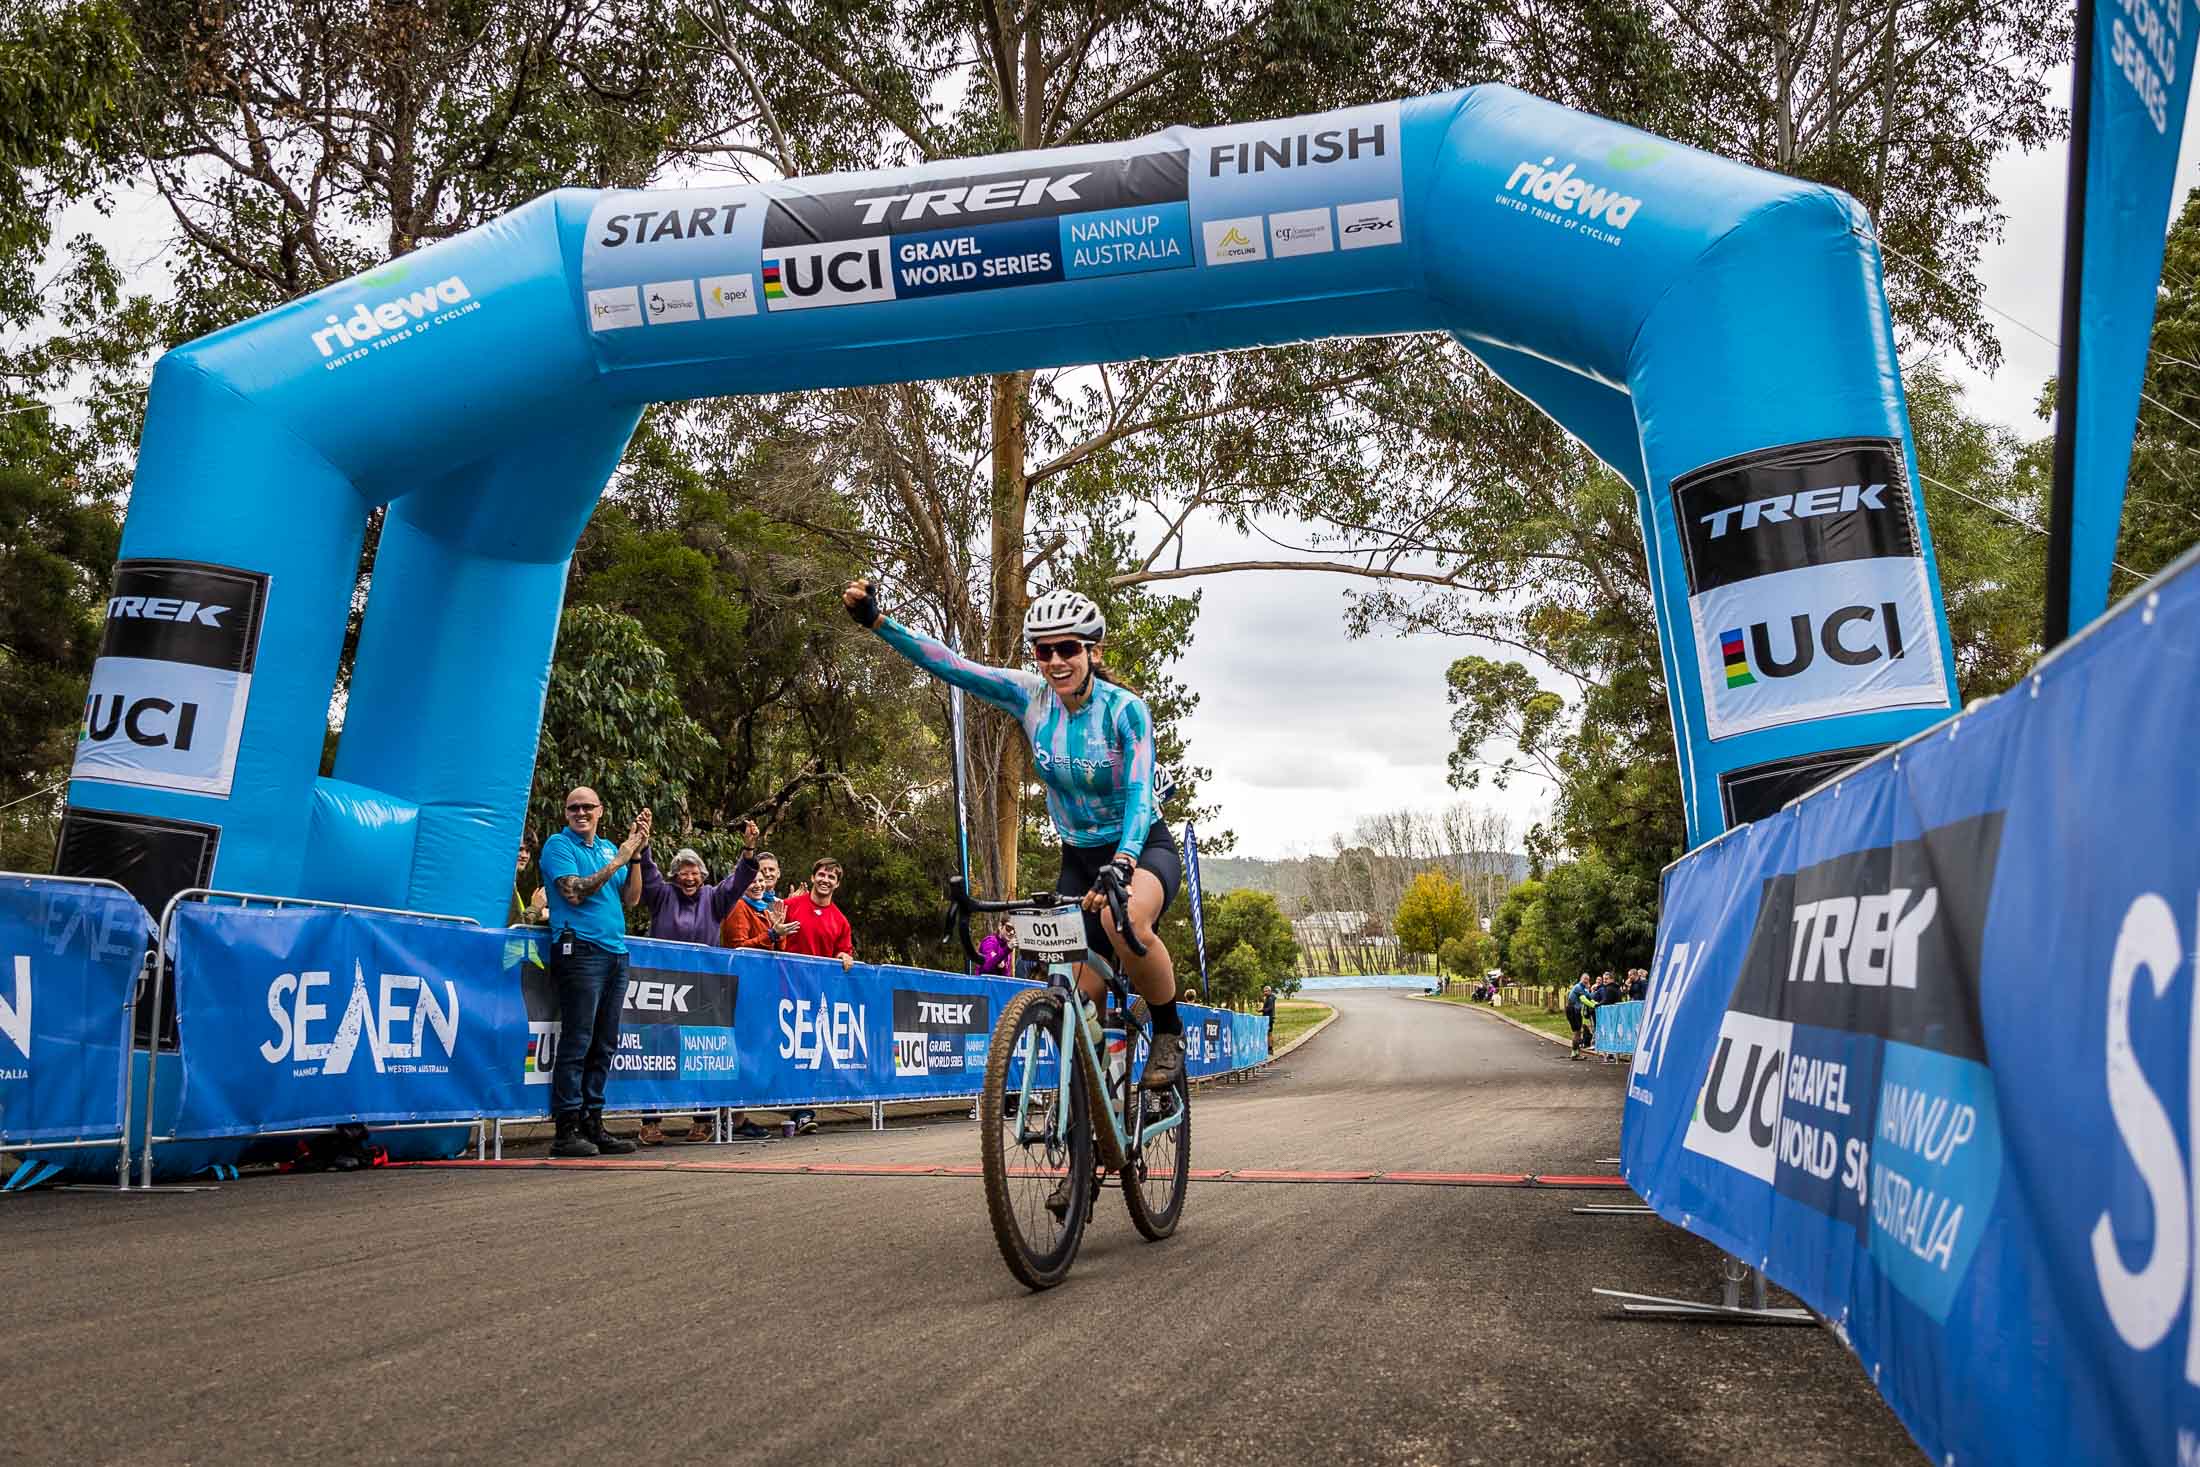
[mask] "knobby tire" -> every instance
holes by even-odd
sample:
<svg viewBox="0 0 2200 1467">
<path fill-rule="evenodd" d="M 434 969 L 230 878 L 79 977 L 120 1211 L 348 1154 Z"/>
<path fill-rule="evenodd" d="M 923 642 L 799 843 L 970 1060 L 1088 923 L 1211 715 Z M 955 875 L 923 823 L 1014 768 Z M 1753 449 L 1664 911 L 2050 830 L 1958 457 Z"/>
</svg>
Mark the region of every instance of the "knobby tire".
<svg viewBox="0 0 2200 1467">
<path fill-rule="evenodd" d="M 1029 1239 L 1017 1214 L 1018 1190 L 1042 1185 L 1038 1178 L 1011 1175 L 1012 1168 L 1029 1166 L 1026 1148 L 1009 1146 L 1013 1117 L 1006 1114 L 1010 1096 L 1022 1082 L 1022 1061 L 1017 1053 L 1021 1034 L 1036 1032 L 1058 1047 L 1062 1020 L 1061 996 L 1050 990 L 1029 990 L 1008 1000 L 992 1036 L 980 1104 L 982 1169 L 988 1210 L 996 1243 L 1011 1274 L 1033 1291 L 1051 1288 L 1068 1275 L 1089 1219 L 1094 1195 L 1093 1139 L 1084 1086 L 1074 1081 L 1068 1088 L 1071 1107 L 1066 1170 L 1071 1183 L 1069 1205 L 1050 1244 Z M 1059 1057 L 1059 1064 L 1077 1064 L 1075 1048 Z"/>
</svg>

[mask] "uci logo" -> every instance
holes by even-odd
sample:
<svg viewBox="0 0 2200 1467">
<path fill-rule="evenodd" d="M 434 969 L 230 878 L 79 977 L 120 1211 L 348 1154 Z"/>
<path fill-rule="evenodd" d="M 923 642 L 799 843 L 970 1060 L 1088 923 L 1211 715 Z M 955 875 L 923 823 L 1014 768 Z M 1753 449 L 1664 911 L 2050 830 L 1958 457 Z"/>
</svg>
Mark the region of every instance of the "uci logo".
<svg viewBox="0 0 2200 1467">
<path fill-rule="evenodd" d="M 85 742 L 102 743 L 113 738 L 119 730 L 131 743 L 144 747 L 173 747 L 180 752 L 190 750 L 201 705 L 193 702 L 178 703 L 152 696 L 129 700 L 126 695 L 94 693 L 87 699 L 83 735 Z"/>
<path fill-rule="evenodd" d="M 764 295 L 769 307 L 784 309 L 845 305 L 893 298 L 885 241 L 856 241 L 847 243 L 783 251 L 763 264 Z"/>
<path fill-rule="evenodd" d="M 1731 1010 L 1723 1016 L 1717 1048 L 1686 1133 L 1684 1148 L 1769 1182 L 1773 1179 L 1784 1094 L 1783 1077 L 1794 1028 L 1791 1024 Z"/>
<path fill-rule="evenodd" d="M 1770 623 L 1759 621 L 1745 629 L 1732 627 L 1720 633 L 1721 654 L 1728 689 L 1751 685 L 1760 677 L 1777 679 L 1797 676 L 1811 667 L 1820 651 L 1840 665 L 1857 666 L 1901 658 L 1905 650 L 1897 603 L 1887 601 L 1877 606 L 1847 605 L 1825 616 L 1814 629 L 1811 613 L 1797 612 L 1788 619 L 1784 648 L 1777 645 Z"/>
</svg>

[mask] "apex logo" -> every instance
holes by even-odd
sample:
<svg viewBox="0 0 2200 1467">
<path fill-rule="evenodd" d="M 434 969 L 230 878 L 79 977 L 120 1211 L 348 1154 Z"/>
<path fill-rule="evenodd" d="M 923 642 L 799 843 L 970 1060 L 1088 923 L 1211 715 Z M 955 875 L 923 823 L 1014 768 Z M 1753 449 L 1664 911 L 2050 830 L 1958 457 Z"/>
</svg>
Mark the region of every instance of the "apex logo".
<svg viewBox="0 0 2200 1467">
<path fill-rule="evenodd" d="M 1821 649 L 1833 661 L 1846 666 L 1865 666 L 1879 661 L 1900 659 L 1905 651 L 1897 603 L 1889 601 L 1874 607 L 1855 605 L 1842 607 L 1827 615 L 1814 631 L 1812 614 L 1798 611 L 1789 618 L 1786 654 L 1776 653 L 1770 624 L 1762 621 L 1722 631 L 1719 635 L 1721 658 L 1729 690 L 1755 683 L 1759 677 L 1777 679 L 1797 676 L 1811 667 Z M 1867 627 L 1876 619 L 1882 624 L 1881 636 L 1860 641 L 1850 627 Z"/>
<path fill-rule="evenodd" d="M 328 1019 L 328 1005 L 313 1000 L 314 990 L 329 986 L 332 976 L 326 969 L 280 974 L 267 989 L 267 1010 L 278 1037 L 258 1046 L 264 1061 L 272 1066 L 288 1060 L 319 1067 L 297 1073 L 332 1076 L 347 1074 L 363 1037 L 376 1074 L 389 1072 L 390 1062 L 424 1060 L 426 1034 L 433 1033 L 445 1057 L 454 1056 L 461 1021 L 455 983 L 444 979 L 440 1002 L 430 981 L 416 975 L 382 973 L 377 987 L 371 990 L 361 964 L 355 961 L 354 983 L 333 1033 L 319 1041 L 309 1037 L 309 1027 Z M 441 1068 L 407 1063 L 397 1067 L 399 1073 Z"/>
<path fill-rule="evenodd" d="M 856 198 L 853 204 L 862 211 L 862 223 L 869 228 L 889 223 L 911 224 L 931 216 L 950 219 L 966 214 L 1025 208 L 1047 203 L 1066 207 L 1082 202 L 1076 186 L 1092 176 L 1089 170 L 1056 175 L 1043 175 L 919 189 L 902 194 Z"/>
<path fill-rule="evenodd" d="M 30 1057 L 32 988 L 30 958 L 26 955 L 17 955 L 13 962 L 13 1001 L 0 996 L 0 1033 L 26 1060 Z"/>
<path fill-rule="evenodd" d="M 1524 160 L 1518 164 L 1506 182 L 1505 190 L 1548 204 L 1561 213 L 1571 212 L 1582 219 L 1604 224 L 1615 230 L 1625 230 L 1642 203 L 1641 199 L 1599 186 L 1575 175 L 1578 165 L 1570 160 L 1563 168 L 1553 169 L 1556 156 L 1547 156 L 1538 164 Z"/>
<path fill-rule="evenodd" d="M 325 316 L 326 326 L 312 333 L 312 339 L 323 358 L 336 356 L 339 347 L 348 350 L 386 332 L 400 330 L 426 317 L 444 305 L 458 305 L 472 300 L 471 292 L 461 277 L 454 275 L 426 287 L 375 305 L 362 303 L 354 307 L 350 316 L 340 319 L 334 312 Z"/>
<path fill-rule="evenodd" d="M 1711 526 L 1709 538 L 1718 539 L 1725 536 L 1738 517 L 1740 530 L 1752 530 L 1762 523 L 1775 523 L 1854 511 L 1860 508 L 1877 511 L 1888 508 L 1882 497 L 1887 487 L 1883 482 L 1866 485 L 1832 485 L 1796 493 L 1783 493 L 1733 506 L 1724 507 L 1699 517 L 1699 523 Z"/>
<path fill-rule="evenodd" d="M 205 605 L 197 601 L 167 597 L 117 596 L 109 599 L 107 618 L 137 618 L 203 625 L 219 629 L 224 625 L 220 618 L 232 609 L 227 605 Z"/>
</svg>

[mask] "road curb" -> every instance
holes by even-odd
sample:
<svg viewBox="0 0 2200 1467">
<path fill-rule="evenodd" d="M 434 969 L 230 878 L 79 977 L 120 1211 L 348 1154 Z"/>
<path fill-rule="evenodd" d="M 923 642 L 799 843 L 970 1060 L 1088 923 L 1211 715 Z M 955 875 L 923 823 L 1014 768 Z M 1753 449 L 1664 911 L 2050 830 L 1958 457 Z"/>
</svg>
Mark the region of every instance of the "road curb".
<svg viewBox="0 0 2200 1467">
<path fill-rule="evenodd" d="M 1489 1017 L 1539 1039 L 1570 1049 L 1570 1041 L 1516 1020 L 1496 1011 L 1480 1005 L 1454 1005 L 1426 995 L 1411 995 L 1427 1002 L 1441 1004 L 1445 1007 L 1480 1012 Z"/>
<path fill-rule="evenodd" d="M 1321 1033 L 1338 1019 L 1340 1010 L 1334 1005 L 1326 1005 L 1330 1011 L 1328 1016 L 1312 1027 L 1295 1038 L 1281 1050 L 1271 1055 L 1267 1063 L 1273 1063 L 1291 1054 Z"/>
</svg>

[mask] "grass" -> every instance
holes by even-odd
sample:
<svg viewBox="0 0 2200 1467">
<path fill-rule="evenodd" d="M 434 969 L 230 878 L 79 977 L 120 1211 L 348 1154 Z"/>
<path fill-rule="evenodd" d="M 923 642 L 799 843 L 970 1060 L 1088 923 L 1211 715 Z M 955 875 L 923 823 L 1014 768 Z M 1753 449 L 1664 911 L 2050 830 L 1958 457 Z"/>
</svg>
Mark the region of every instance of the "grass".
<svg viewBox="0 0 2200 1467">
<path fill-rule="evenodd" d="M 1324 1020 L 1333 1011 L 1330 1005 L 1314 1001 L 1279 999 L 1276 1018 L 1272 1033 L 1270 1050 L 1271 1054 L 1279 1052 L 1295 1038 Z"/>
<path fill-rule="evenodd" d="M 1538 1001 L 1520 1004 L 1496 1007 L 1493 1011 L 1522 1024 L 1570 1042 L 1572 1031 L 1563 1012 L 1545 1012 Z M 1455 984 L 1452 991 L 1444 996 L 1440 1001 L 1466 1006 L 1474 1006 L 1466 988 Z"/>
</svg>

